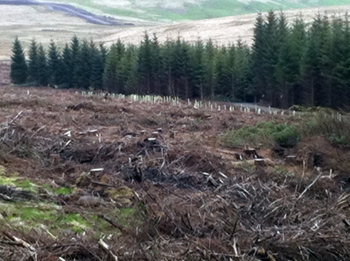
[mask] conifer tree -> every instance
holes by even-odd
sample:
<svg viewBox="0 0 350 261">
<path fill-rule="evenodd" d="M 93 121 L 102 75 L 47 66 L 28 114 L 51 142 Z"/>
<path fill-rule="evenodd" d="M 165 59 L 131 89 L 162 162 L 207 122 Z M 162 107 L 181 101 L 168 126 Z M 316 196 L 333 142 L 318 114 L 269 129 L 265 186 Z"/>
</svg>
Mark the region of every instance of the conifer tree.
<svg viewBox="0 0 350 261">
<path fill-rule="evenodd" d="M 171 96 L 175 96 L 175 78 L 173 65 L 174 55 L 175 45 L 173 40 L 167 39 L 164 46 L 163 47 L 162 53 L 163 61 L 163 70 L 165 73 L 166 82 L 167 86 L 165 93 Z"/>
<path fill-rule="evenodd" d="M 204 45 L 201 39 L 198 39 L 195 44 L 194 48 L 192 61 L 192 65 L 194 69 L 194 84 L 196 88 L 194 90 L 194 95 L 201 98 L 202 100 L 204 97 L 204 80 L 205 76 L 204 65 Z"/>
<path fill-rule="evenodd" d="M 192 89 L 191 80 L 193 72 L 193 68 L 191 68 L 190 57 L 189 51 L 190 47 L 188 43 L 183 40 L 181 43 L 180 48 L 180 52 L 174 54 L 178 55 L 177 60 L 177 64 L 179 72 L 178 85 L 178 90 L 179 96 L 186 99 L 191 98 L 192 98 Z"/>
<path fill-rule="evenodd" d="M 73 72 L 74 65 L 73 64 L 72 52 L 68 44 L 66 44 L 64 49 L 63 49 L 61 62 L 62 64 L 62 87 L 65 88 L 71 88 L 74 86 L 73 75 L 74 75 Z"/>
<path fill-rule="evenodd" d="M 330 83 L 331 103 L 329 106 L 336 109 L 340 109 L 345 107 L 348 103 L 349 99 L 348 98 L 347 92 L 348 87 L 347 80 L 348 79 L 346 62 L 349 57 L 349 51 L 348 47 L 349 43 L 346 42 L 346 39 L 348 32 L 345 31 L 348 30 L 344 25 L 344 21 L 339 17 L 333 17 L 332 26 L 332 35 L 329 49 L 329 61 L 330 73 L 329 77 Z"/>
<path fill-rule="evenodd" d="M 55 43 L 51 40 L 48 53 L 48 80 L 49 84 L 54 85 L 60 85 L 62 82 L 62 77 L 63 71 L 61 59 L 60 54 Z"/>
<path fill-rule="evenodd" d="M 210 39 L 206 42 L 205 49 L 205 81 L 204 92 L 204 96 L 213 99 L 215 95 L 215 91 L 214 72 L 214 60 L 216 49 L 211 39 Z"/>
<path fill-rule="evenodd" d="M 78 87 L 80 78 L 79 73 L 80 70 L 81 72 L 81 68 L 77 68 L 78 66 L 79 61 L 79 57 L 81 46 L 80 42 L 77 36 L 75 35 L 74 35 L 71 40 L 70 47 L 70 64 L 69 62 L 71 72 L 72 74 L 72 83 L 74 87 Z"/>
<path fill-rule="evenodd" d="M 40 43 L 38 47 L 37 62 L 37 83 L 41 86 L 46 86 L 48 83 L 48 69 L 46 55 L 45 51 L 42 45 Z"/>
<path fill-rule="evenodd" d="M 89 44 L 85 39 L 80 46 L 78 53 L 76 57 L 76 61 L 74 73 L 74 76 L 76 87 L 81 88 L 87 89 L 90 87 L 91 65 L 91 44 Z"/>
<path fill-rule="evenodd" d="M 228 77 L 228 94 L 231 98 L 232 101 L 236 99 L 236 88 L 235 83 L 236 77 L 235 73 L 236 53 L 236 47 L 234 43 L 233 43 L 229 45 L 227 51 L 227 62 L 226 62 Z M 238 41 L 241 43 L 241 40 Z"/>
<path fill-rule="evenodd" d="M 230 95 L 231 90 L 230 85 L 230 81 L 231 77 L 228 64 L 229 64 L 228 56 L 227 51 L 225 47 L 221 47 L 221 49 L 216 53 L 214 61 L 214 67 L 215 91 L 216 97 L 220 98 L 221 99 L 226 100 L 231 98 Z"/>
<path fill-rule="evenodd" d="M 281 12 L 279 17 L 278 24 L 277 37 L 278 43 L 278 47 L 276 51 L 277 53 L 277 60 L 275 66 L 275 70 L 274 70 L 276 82 L 276 87 L 274 88 L 278 95 L 276 103 L 279 107 L 285 108 L 289 108 L 289 93 L 291 86 L 289 82 L 287 82 L 286 75 L 291 73 L 285 71 L 286 67 L 289 63 L 288 59 L 291 59 L 290 55 L 291 51 L 290 44 L 289 39 L 290 41 L 290 31 L 287 25 L 287 20 L 283 12 Z M 283 66 L 283 62 L 288 63 Z"/>
<path fill-rule="evenodd" d="M 162 63 L 163 63 L 163 59 L 161 55 L 161 49 L 156 34 L 154 34 L 153 37 L 151 45 L 152 53 L 151 75 L 153 83 L 154 93 L 158 95 L 161 95 L 166 93 L 162 90 L 162 88 L 164 80 L 164 75 Z"/>
<path fill-rule="evenodd" d="M 139 57 L 138 66 L 139 64 L 138 72 L 140 80 L 140 92 L 143 94 L 153 94 L 154 92 L 154 86 L 152 76 L 152 59 L 153 61 L 152 52 L 152 44 L 151 40 L 148 35 L 146 31 L 145 34 L 140 46 L 139 51 Z"/>
<path fill-rule="evenodd" d="M 332 32 L 327 14 L 325 14 L 322 19 L 320 38 L 321 59 L 322 63 L 321 74 L 322 77 L 320 86 L 315 94 L 316 104 L 319 106 L 323 106 L 330 107 L 332 103 L 332 88 L 331 84 L 333 67 L 335 65 L 332 61 L 331 53 L 332 37 Z"/>
<path fill-rule="evenodd" d="M 189 45 L 184 41 L 181 40 L 180 36 L 179 36 L 174 44 L 173 49 L 171 60 L 171 66 L 174 91 L 175 96 L 178 96 L 185 99 L 192 97 L 192 90 L 191 81 L 192 69 L 190 63 Z"/>
<path fill-rule="evenodd" d="M 11 64 L 11 70 L 10 75 L 11 79 L 14 84 L 22 84 L 26 82 L 28 73 L 28 68 L 25 59 L 24 50 L 23 52 L 22 46 L 17 36 L 14 41 L 12 49 Z"/>
<path fill-rule="evenodd" d="M 279 56 L 280 46 L 278 31 L 278 21 L 274 12 L 270 11 L 267 16 L 265 36 L 265 53 L 263 62 L 262 66 L 264 67 L 266 82 L 265 88 L 266 92 L 267 100 L 271 106 L 277 107 L 280 106 L 280 94 L 278 89 L 278 85 L 276 77 L 276 68 L 278 61 Z"/>
<path fill-rule="evenodd" d="M 118 49 L 116 45 L 117 44 L 113 44 L 110 49 L 108 53 L 106 58 L 106 62 L 103 75 L 103 83 L 104 89 L 110 92 L 115 92 L 115 93 L 119 92 L 118 85 L 118 74 L 117 70 L 119 70 L 118 65 Z"/>
<path fill-rule="evenodd" d="M 38 47 L 37 42 L 33 39 L 31 42 L 29 50 L 28 72 L 28 81 L 37 84 L 38 82 Z"/>
<path fill-rule="evenodd" d="M 307 36 L 306 35 L 305 23 L 302 17 L 302 15 L 293 21 L 292 27 L 289 32 L 287 36 L 286 41 L 282 44 L 281 51 L 279 57 L 279 61 L 277 67 L 277 77 L 280 84 L 285 85 L 288 91 L 288 106 L 295 104 L 302 104 L 303 99 L 303 95 L 301 87 L 302 80 L 301 73 L 301 64 L 304 58 L 306 47 Z"/>
<path fill-rule="evenodd" d="M 322 60 L 323 56 L 322 51 L 322 19 L 319 13 L 314 20 L 312 26 L 309 30 L 308 34 L 308 38 L 306 46 L 306 50 L 302 64 L 303 90 L 303 104 L 310 106 L 320 105 L 318 100 L 315 95 L 318 93 L 322 93 Z"/>
<path fill-rule="evenodd" d="M 126 49 L 125 54 L 122 61 L 121 62 L 122 66 L 122 70 L 121 74 L 123 77 L 124 86 L 124 90 L 126 94 L 134 94 L 138 92 L 138 85 L 139 81 L 138 74 L 138 50 L 135 46 L 131 45 Z"/>
<path fill-rule="evenodd" d="M 105 47 L 103 43 L 100 43 L 99 47 L 99 51 L 102 59 L 103 64 L 105 64 L 108 51 L 106 47 Z"/>
<path fill-rule="evenodd" d="M 122 74 L 122 63 L 125 53 L 125 46 L 119 38 L 116 44 L 117 52 L 117 80 L 118 92 L 123 93 L 124 93 L 125 89 L 124 82 L 124 78 Z"/>
<path fill-rule="evenodd" d="M 237 99 L 241 101 L 250 102 L 255 102 L 255 92 L 251 89 L 252 85 L 251 80 L 251 55 L 249 47 L 247 45 L 243 44 L 241 40 L 238 40 L 235 48 L 231 47 L 230 53 L 232 52 L 231 56 L 234 57 L 233 71 L 231 77 L 231 85 L 233 85 L 234 90 L 231 90 L 233 99 Z"/>
<path fill-rule="evenodd" d="M 99 50 L 92 42 L 91 45 L 91 55 L 90 60 L 91 58 L 91 66 L 90 85 L 95 89 L 102 89 L 103 83 L 104 60 L 104 54 L 101 53 L 101 47 Z"/>
<path fill-rule="evenodd" d="M 257 100 L 261 98 L 265 100 L 266 93 L 265 89 L 267 82 L 266 74 L 267 74 L 265 65 L 266 48 L 266 44 L 265 40 L 266 36 L 266 29 L 265 22 L 261 13 L 258 13 L 255 24 L 254 31 L 252 50 L 252 72 L 253 78 L 251 90 L 257 98 L 254 98 Z"/>
</svg>

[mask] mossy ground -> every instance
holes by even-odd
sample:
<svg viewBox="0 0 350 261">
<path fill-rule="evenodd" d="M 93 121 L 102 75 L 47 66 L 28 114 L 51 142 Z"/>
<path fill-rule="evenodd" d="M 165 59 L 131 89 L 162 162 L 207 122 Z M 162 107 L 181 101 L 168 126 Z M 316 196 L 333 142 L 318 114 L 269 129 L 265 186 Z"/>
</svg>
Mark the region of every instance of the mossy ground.
<svg viewBox="0 0 350 261">
<path fill-rule="evenodd" d="M 93 209 L 82 209 L 78 208 L 68 211 L 62 206 L 54 202 L 56 197 L 60 195 L 70 196 L 75 193 L 75 188 L 63 187 L 53 188 L 48 184 L 39 185 L 34 183 L 29 180 L 21 178 L 16 174 L 10 175 L 6 175 L 6 168 L 0 165 L 0 186 L 5 186 L 19 192 L 23 191 L 32 195 L 36 195 L 35 199 L 28 199 L 28 201 L 21 199 L 17 201 L 15 197 L 11 199 L 11 201 L 0 203 L 1 210 L 0 217 L 4 224 L 10 227 L 26 231 L 33 229 L 38 229 L 45 233 L 47 233 L 52 237 L 58 237 L 68 231 L 76 233 L 89 232 L 97 238 L 104 234 L 108 234 L 112 226 L 104 220 L 98 217 L 99 212 L 95 213 Z M 128 227 L 130 222 L 133 218 L 135 211 L 132 207 L 128 208 L 116 208 L 108 213 L 124 226 Z M 44 191 L 44 195 L 38 195 Z"/>
</svg>

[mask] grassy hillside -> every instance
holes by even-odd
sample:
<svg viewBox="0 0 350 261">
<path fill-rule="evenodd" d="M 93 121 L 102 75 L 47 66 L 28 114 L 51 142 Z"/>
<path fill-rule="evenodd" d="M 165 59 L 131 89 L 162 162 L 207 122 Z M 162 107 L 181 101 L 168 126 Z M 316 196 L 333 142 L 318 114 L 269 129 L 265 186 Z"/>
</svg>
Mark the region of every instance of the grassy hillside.
<svg viewBox="0 0 350 261">
<path fill-rule="evenodd" d="M 145 1 L 129 0 L 118 1 L 108 0 L 97 1 L 93 0 L 44 0 L 41 2 L 47 2 L 68 3 L 85 9 L 91 12 L 113 16 L 124 16 L 148 20 L 170 22 L 168 21 L 190 20 L 194 20 L 245 14 L 271 10 L 285 10 L 297 8 L 303 8 L 325 6 L 332 6 L 348 4 L 348 0 L 275 0 L 273 1 L 267 0 L 181 0 L 168 1 L 162 0 L 149 0 Z"/>
</svg>

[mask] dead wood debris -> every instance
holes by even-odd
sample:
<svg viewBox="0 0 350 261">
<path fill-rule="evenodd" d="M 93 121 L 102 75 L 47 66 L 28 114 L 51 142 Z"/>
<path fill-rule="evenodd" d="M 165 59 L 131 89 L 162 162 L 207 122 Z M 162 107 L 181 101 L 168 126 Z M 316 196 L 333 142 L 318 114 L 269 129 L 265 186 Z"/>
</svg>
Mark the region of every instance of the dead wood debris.
<svg viewBox="0 0 350 261">
<path fill-rule="evenodd" d="M 7 186 L 0 186 L 0 201 L 5 204 L 26 200 L 51 200 L 60 204 L 66 212 L 98 216 L 100 221 L 106 222 L 111 235 L 98 235 L 89 231 L 73 234 L 68 233 L 51 237 L 44 233 L 39 236 L 32 231 L 23 231 L 4 225 L 0 231 L 12 231 L 0 237 L 0 260 L 89 260 L 207 260 L 288 261 L 292 260 L 315 261 L 350 260 L 350 198 L 346 180 L 334 180 L 335 175 L 325 175 L 311 171 L 309 176 L 301 178 L 295 175 L 276 176 L 268 172 L 278 164 L 273 156 L 263 157 L 261 152 L 251 148 L 234 151 L 218 147 L 216 135 L 237 124 L 236 118 L 242 118 L 239 112 L 208 112 L 184 106 L 180 109 L 157 104 L 153 105 L 93 97 L 87 102 L 81 102 L 81 97 L 57 92 L 57 97 L 48 108 L 42 109 L 31 107 L 36 102 L 18 94 L 20 101 L 11 100 L 12 116 L 1 112 L 2 122 L 0 129 L 0 163 L 30 179 L 40 177 L 56 188 L 62 186 L 77 188 L 77 193 L 67 196 L 36 195 Z M 134 208 L 135 214 L 126 224 L 119 221 L 117 216 L 110 215 L 110 210 L 127 208 Z M 302 155 L 296 151 L 295 157 L 287 160 L 289 164 L 299 163 Z M 304 167 L 314 167 L 315 156 L 308 156 Z M 248 163 L 254 171 L 248 172 L 241 171 Z M 45 90 L 37 91 L 34 87 L 31 93 L 45 94 Z M 0 210 L 0 217 L 5 218 L 7 213 Z M 49 100 L 51 93 L 44 97 Z"/>
</svg>

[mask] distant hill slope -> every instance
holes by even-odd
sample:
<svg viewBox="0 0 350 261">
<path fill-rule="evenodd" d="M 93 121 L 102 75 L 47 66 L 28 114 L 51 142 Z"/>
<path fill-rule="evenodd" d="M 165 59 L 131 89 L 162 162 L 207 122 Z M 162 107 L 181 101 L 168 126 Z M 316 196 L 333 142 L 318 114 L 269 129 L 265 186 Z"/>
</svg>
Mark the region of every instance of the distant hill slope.
<svg viewBox="0 0 350 261">
<path fill-rule="evenodd" d="M 39 0 L 43 2 L 64 3 L 83 8 L 88 11 L 96 14 L 112 16 L 118 18 L 125 17 L 162 22 L 178 21 L 183 20 L 196 20 L 254 13 L 261 11 L 298 9 L 303 8 L 327 6 L 335 6 L 349 4 L 349 0 L 170 0 L 81 0 Z"/>
</svg>

